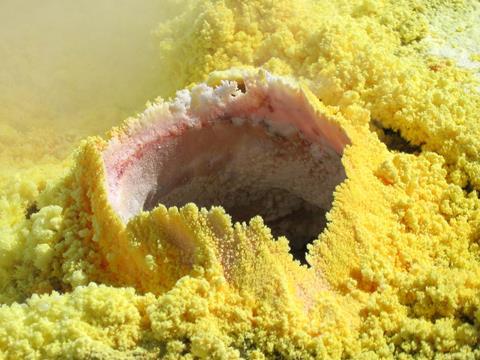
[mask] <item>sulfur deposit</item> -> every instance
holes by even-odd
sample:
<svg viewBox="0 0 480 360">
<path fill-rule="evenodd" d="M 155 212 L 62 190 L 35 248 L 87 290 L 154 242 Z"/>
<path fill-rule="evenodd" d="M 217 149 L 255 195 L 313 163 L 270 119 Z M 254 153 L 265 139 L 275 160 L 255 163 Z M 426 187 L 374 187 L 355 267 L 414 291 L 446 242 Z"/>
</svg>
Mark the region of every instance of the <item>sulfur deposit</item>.
<svg viewBox="0 0 480 360">
<path fill-rule="evenodd" d="M 480 357 L 480 122 L 478 1 L 323 1 L 291 0 L 213 1 L 186 1 L 183 12 L 154 30 L 159 49 L 158 69 L 162 69 L 162 98 L 152 99 L 145 111 L 112 128 L 106 136 L 87 136 L 69 158 L 52 156 L 35 165 L 27 157 L 14 175 L 7 169 L 23 154 L 11 145 L 27 140 L 7 124 L 0 126 L 5 171 L 0 179 L 0 355 L 6 359 L 37 358 L 120 359 L 146 358 L 359 359 L 419 358 L 472 359 Z M 52 140 L 46 131 L 42 140 L 32 136 L 31 149 L 68 147 L 69 138 Z"/>
</svg>

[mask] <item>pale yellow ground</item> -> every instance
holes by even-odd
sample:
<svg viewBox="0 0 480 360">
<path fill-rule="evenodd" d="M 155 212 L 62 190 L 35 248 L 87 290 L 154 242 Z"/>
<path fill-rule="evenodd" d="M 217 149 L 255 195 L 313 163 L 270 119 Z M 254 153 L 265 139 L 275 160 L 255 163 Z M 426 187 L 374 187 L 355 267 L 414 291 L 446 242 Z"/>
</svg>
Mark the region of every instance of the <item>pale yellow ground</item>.
<svg viewBox="0 0 480 360">
<path fill-rule="evenodd" d="M 0 53 L 4 62 L 0 73 L 0 352 L 6 358 L 138 358 L 161 354 L 176 357 L 238 358 L 479 358 L 480 309 L 480 96 L 475 71 L 461 67 L 466 50 L 472 63 L 479 60 L 469 36 L 464 47 L 457 35 L 459 51 L 438 50 L 438 34 L 452 34 L 452 18 L 466 20 L 457 31 L 475 32 L 476 2 L 451 1 L 199 1 L 184 5 L 184 14 L 157 27 L 155 61 L 144 54 L 150 54 L 146 26 L 163 20 L 159 5 L 143 3 L 137 18 L 130 14 L 130 6 L 125 1 L 118 5 L 119 17 L 110 17 L 107 5 L 96 22 L 99 27 L 110 19 L 136 19 L 130 30 L 111 24 L 112 46 L 119 51 L 112 60 L 107 45 L 95 36 L 80 39 L 79 55 L 73 46 L 56 56 L 44 55 L 44 64 L 24 54 L 38 54 L 38 35 L 32 21 L 23 21 L 0 10 L 2 26 L 15 32 L 14 24 L 33 27 L 23 33 L 33 37 L 10 36 L 10 43 L 2 42 Z M 80 138 L 106 130 L 122 118 L 139 111 L 144 103 L 158 95 L 170 96 L 177 90 L 206 79 L 211 71 L 249 64 L 306 81 L 315 96 L 343 117 L 353 145 L 343 155 L 348 179 L 337 190 L 329 225 L 310 249 L 309 263 L 324 275 L 330 290 L 320 293 L 308 316 L 290 307 L 288 292 L 276 287 L 278 275 L 272 269 L 288 269 L 286 241 L 273 242 L 260 222 L 253 222 L 242 232 L 276 250 L 280 256 L 252 260 L 244 264 L 246 278 L 266 291 L 240 293 L 212 275 L 215 269 L 202 268 L 176 282 L 168 292 L 140 294 L 133 283 L 129 288 L 114 284 L 96 266 L 94 247 L 83 240 L 90 236 L 89 213 L 84 211 L 74 158 L 62 162 Z M 195 208 L 171 213 L 172 229 L 186 225 L 201 228 Z M 417 151 L 393 150 L 391 132 L 383 129 L 396 129 Z M 83 18 L 72 18 L 71 34 L 92 34 Z M 89 65 L 85 53 L 93 43 L 105 53 L 93 56 Z M 31 3 L 19 12 L 28 20 L 34 18 Z M 48 38 L 59 39 L 54 23 L 49 27 Z M 26 210 L 34 204 L 39 211 L 27 219 Z M 39 66 L 36 82 L 27 72 Z M 62 12 L 62 22 L 76 11 Z"/>
</svg>

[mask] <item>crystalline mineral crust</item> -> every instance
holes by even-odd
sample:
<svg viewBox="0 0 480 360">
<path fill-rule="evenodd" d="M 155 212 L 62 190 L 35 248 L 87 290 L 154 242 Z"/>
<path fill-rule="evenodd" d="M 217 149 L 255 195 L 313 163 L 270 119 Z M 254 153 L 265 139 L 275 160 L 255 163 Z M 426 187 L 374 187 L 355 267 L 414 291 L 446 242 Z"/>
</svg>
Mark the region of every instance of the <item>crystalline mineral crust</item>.
<svg viewBox="0 0 480 360">
<path fill-rule="evenodd" d="M 351 142 L 341 126 L 341 118 L 311 95 L 306 87 L 288 79 L 274 76 L 262 70 L 234 70 L 213 74 L 207 82 L 179 92 L 173 101 L 154 103 L 140 116 L 111 131 L 108 139 L 92 138 L 86 142 L 78 157 L 77 171 L 82 179 L 82 190 L 86 197 L 85 207 L 90 209 L 93 231 L 89 240 L 97 247 L 103 280 L 118 285 L 130 285 L 143 292 L 161 293 L 168 290 L 183 276 L 200 271 L 206 271 L 226 279 L 231 286 L 262 297 L 277 286 L 292 290 L 286 292 L 293 302 L 308 312 L 317 293 L 328 288 L 321 272 L 301 265 L 289 255 L 286 239 L 275 241 L 270 232 L 277 236 L 287 235 L 293 255 L 303 261 L 309 243 L 318 237 L 326 225 L 325 213 L 331 209 L 335 187 L 345 179 L 346 173 L 341 161 L 344 147 Z M 266 268 L 271 268 L 270 279 L 262 284 L 259 280 Z"/>
<path fill-rule="evenodd" d="M 171 101 L 157 100 L 142 114 L 111 131 L 106 138 L 87 138 L 70 162 L 33 167 L 13 178 L 0 173 L 0 302 L 0 358 L 87 358 L 342 359 L 479 358 L 480 296 L 479 104 L 478 73 L 460 66 L 478 63 L 475 44 L 477 1 L 334 1 L 284 0 L 220 1 L 200 0 L 156 31 L 161 50 L 159 67 L 164 81 L 158 94 L 166 98 L 183 88 Z M 7 126 L 0 155 L 22 153 L 16 144 L 26 145 L 24 168 L 35 162 L 37 149 L 46 152 L 55 144 L 47 135 L 10 133 Z"/>
</svg>

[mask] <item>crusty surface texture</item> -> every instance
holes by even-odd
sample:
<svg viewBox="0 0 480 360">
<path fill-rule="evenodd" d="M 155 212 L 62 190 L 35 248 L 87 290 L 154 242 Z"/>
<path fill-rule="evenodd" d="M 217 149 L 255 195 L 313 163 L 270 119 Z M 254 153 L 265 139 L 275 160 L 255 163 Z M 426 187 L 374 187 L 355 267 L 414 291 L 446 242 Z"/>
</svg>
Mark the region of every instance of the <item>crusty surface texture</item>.
<svg viewBox="0 0 480 360">
<path fill-rule="evenodd" d="M 480 96 L 478 90 L 478 43 L 470 41 L 478 31 L 478 1 L 356 1 L 259 0 L 247 1 L 190 1 L 184 13 L 156 29 L 160 52 L 159 66 L 165 74 L 165 98 L 185 88 L 184 95 L 202 83 L 213 89 L 228 81 L 240 83 L 246 72 L 288 76 L 312 107 L 339 126 L 350 140 L 341 157 L 346 179 L 335 189 L 326 227 L 309 247 L 306 267 L 292 260 L 286 238 L 275 239 L 260 217 L 237 225 L 222 208 L 202 209 L 194 205 L 171 209 L 154 203 L 147 212 L 122 220 L 112 209 L 104 155 L 110 138 L 132 138 L 124 130 L 143 126 L 138 117 L 113 130 L 107 139 L 95 137 L 85 141 L 73 158 L 63 163 L 53 159 L 14 175 L 0 177 L 0 320 L 0 350 L 5 358 L 228 358 L 355 359 L 479 358 L 480 304 L 480 224 L 478 191 L 480 187 Z M 23 137 L 3 124 L 1 147 L 29 140 L 29 148 L 52 147 L 47 132 L 42 142 L 32 134 Z"/>
</svg>

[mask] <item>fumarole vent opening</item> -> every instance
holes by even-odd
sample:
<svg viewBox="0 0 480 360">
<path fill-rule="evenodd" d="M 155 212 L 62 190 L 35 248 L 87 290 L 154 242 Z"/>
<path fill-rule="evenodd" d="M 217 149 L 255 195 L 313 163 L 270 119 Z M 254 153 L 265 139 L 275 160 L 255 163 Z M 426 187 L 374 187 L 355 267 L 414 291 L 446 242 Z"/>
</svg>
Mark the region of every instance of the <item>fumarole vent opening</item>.
<svg viewBox="0 0 480 360">
<path fill-rule="evenodd" d="M 341 160 L 345 146 L 350 145 L 350 140 L 336 117 L 309 92 L 288 80 L 259 70 L 258 74 L 248 75 L 241 81 L 223 81 L 213 87 L 204 83 L 178 93 L 176 98 L 169 102 L 160 102 L 147 110 L 138 121 L 133 121 L 116 133 L 102 153 L 105 166 L 109 204 L 124 224 L 143 211 L 150 211 L 160 205 L 180 207 L 189 203 L 202 207 L 222 206 L 235 222 L 247 222 L 255 216 L 261 216 L 275 237 L 284 236 L 288 238 L 293 256 L 304 264 L 308 244 L 317 238 L 326 226 L 326 214 L 332 206 L 334 189 L 347 177 Z"/>
<path fill-rule="evenodd" d="M 326 225 L 326 215 L 332 204 L 334 187 L 345 179 L 345 173 L 339 156 L 305 140 L 299 132 L 284 137 L 269 132 L 267 122 L 253 122 L 246 119 L 225 119 L 212 125 L 188 130 L 178 137 L 173 137 L 164 144 L 165 150 L 162 154 L 157 179 L 154 187 L 149 190 L 143 205 L 143 210 L 150 211 L 159 204 L 167 206 L 182 206 L 191 202 L 200 207 L 222 206 L 234 221 L 246 222 L 255 216 L 260 215 L 275 237 L 284 236 L 288 238 L 293 256 L 302 263 L 306 263 L 307 245 L 317 238 Z"/>
</svg>

